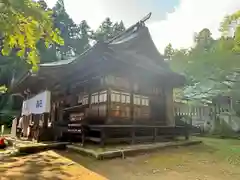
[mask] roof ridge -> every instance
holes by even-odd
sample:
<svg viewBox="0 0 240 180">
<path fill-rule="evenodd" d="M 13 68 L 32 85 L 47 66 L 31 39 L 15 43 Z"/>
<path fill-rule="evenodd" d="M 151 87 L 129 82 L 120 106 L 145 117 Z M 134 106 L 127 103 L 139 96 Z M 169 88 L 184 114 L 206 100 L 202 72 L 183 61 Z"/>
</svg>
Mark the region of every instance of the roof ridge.
<svg viewBox="0 0 240 180">
<path fill-rule="evenodd" d="M 125 30 L 125 31 L 121 33 L 107 41 L 105 42 L 109 44 L 110 43 L 126 34 L 132 31 L 134 32 L 140 28 L 138 27 L 145 27 L 145 22 L 151 18 L 152 13 L 151 12 L 148 14 L 139 21 Z"/>
</svg>

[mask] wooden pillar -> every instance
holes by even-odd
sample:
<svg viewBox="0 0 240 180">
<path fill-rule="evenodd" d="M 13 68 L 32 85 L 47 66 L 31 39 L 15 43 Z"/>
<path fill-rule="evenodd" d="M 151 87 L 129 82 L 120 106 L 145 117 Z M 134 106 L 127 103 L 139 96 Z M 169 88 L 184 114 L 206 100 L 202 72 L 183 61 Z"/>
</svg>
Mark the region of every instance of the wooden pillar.
<svg viewBox="0 0 240 180">
<path fill-rule="evenodd" d="M 100 143 L 101 147 L 103 147 L 105 146 L 106 133 L 105 135 L 105 129 L 103 126 L 101 129 L 101 143 L 100 141 L 101 145 Z"/>
<path fill-rule="evenodd" d="M 48 123 L 49 113 L 44 113 L 43 116 L 43 128 L 46 129 L 48 128 Z"/>
<path fill-rule="evenodd" d="M 188 126 L 186 126 L 184 131 L 185 131 L 184 135 L 185 133 L 185 140 L 189 140 L 189 130 Z"/>
<path fill-rule="evenodd" d="M 63 105 L 64 105 L 62 101 L 61 101 L 58 108 L 58 120 L 56 120 L 62 122 L 64 120 L 63 117 Z"/>
<path fill-rule="evenodd" d="M 81 137 L 82 143 L 82 147 L 84 147 L 85 143 L 86 133 L 85 135 L 86 131 L 85 133 L 85 127 L 83 124 L 81 127 Z"/>
<path fill-rule="evenodd" d="M 132 122 L 132 124 L 133 124 L 137 123 L 135 122 L 134 113 L 134 94 L 133 90 L 130 94 L 130 118 Z"/>
<path fill-rule="evenodd" d="M 131 130 L 131 144 L 135 144 L 135 136 L 136 138 L 135 133 L 135 127 L 132 127 Z"/>
<path fill-rule="evenodd" d="M 133 90 L 130 94 L 130 119 L 133 125 L 136 123 L 134 116 L 134 93 Z M 131 143 L 134 144 L 135 144 L 136 131 L 135 127 L 132 127 L 131 130 Z"/>
<path fill-rule="evenodd" d="M 107 90 L 107 100 L 106 104 L 107 102 L 106 118 L 107 124 L 111 116 L 111 90 L 109 87 Z"/>
<path fill-rule="evenodd" d="M 175 126 L 174 112 L 173 105 L 173 89 L 169 87 L 169 88 L 164 89 L 165 100 L 166 112 L 166 119 L 167 123 L 165 123 L 169 126 Z"/>
<path fill-rule="evenodd" d="M 34 138 L 38 143 L 40 139 L 40 122 L 41 118 L 44 118 L 40 115 L 38 115 L 34 114 L 34 127 L 35 125 L 34 132 Z"/>
<path fill-rule="evenodd" d="M 155 127 L 154 128 L 153 141 L 156 142 L 158 134 L 158 129 L 159 128 Z"/>
</svg>

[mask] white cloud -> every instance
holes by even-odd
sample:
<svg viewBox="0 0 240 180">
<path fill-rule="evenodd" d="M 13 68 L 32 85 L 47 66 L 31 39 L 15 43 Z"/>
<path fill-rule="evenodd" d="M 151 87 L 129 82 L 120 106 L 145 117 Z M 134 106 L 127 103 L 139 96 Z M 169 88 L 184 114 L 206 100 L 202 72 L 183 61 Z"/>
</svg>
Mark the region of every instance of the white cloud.
<svg viewBox="0 0 240 180">
<path fill-rule="evenodd" d="M 123 20 L 126 25 L 129 26 L 131 25 L 140 19 L 146 14 L 150 12 L 151 10 L 149 6 L 143 7 L 139 6 L 139 1 L 137 0 L 100 0 L 65 0 L 65 7 L 67 11 L 76 23 L 78 23 L 83 20 L 86 20 L 93 29 L 96 29 L 106 17 L 110 17 L 113 21 L 118 21 Z M 56 2 L 56 0 L 46 0 L 46 1 L 49 5 L 51 8 Z"/>
<path fill-rule="evenodd" d="M 154 41 L 159 50 L 162 52 L 164 48 L 168 43 L 172 43 L 175 48 L 180 48 L 184 47 L 186 48 L 192 46 L 193 40 L 194 32 L 198 32 L 205 27 L 210 29 L 212 33 L 215 38 L 220 36 L 219 30 L 220 23 L 227 14 L 230 14 L 240 9 L 240 0 L 181 0 L 179 5 L 173 13 L 168 14 L 166 20 L 150 23 L 149 26 Z"/>
<path fill-rule="evenodd" d="M 123 20 L 125 24 L 129 26 L 137 21 L 149 12 L 153 10 L 153 15 L 155 19 L 149 22 L 148 26 L 152 35 L 154 41 L 159 50 L 162 52 L 164 48 L 168 43 L 172 43 L 175 48 L 188 47 L 192 46 L 194 32 L 197 32 L 206 27 L 210 29 L 214 37 L 218 37 L 220 35 L 218 29 L 221 22 L 225 15 L 230 14 L 240 9 L 240 0 L 181 0 L 179 5 L 173 12 L 168 14 L 165 20 L 155 20 L 157 19 L 161 19 L 161 17 L 157 18 L 158 12 L 154 13 L 155 10 L 151 9 L 153 4 L 149 5 L 149 3 L 153 3 L 153 1 L 146 1 L 146 6 L 141 6 L 138 0 L 88 0 L 65 0 L 66 9 L 75 22 L 79 23 L 80 21 L 85 19 L 92 28 L 96 29 L 99 25 L 106 17 L 110 17 L 114 21 Z M 51 7 L 55 4 L 56 0 L 46 0 Z"/>
</svg>

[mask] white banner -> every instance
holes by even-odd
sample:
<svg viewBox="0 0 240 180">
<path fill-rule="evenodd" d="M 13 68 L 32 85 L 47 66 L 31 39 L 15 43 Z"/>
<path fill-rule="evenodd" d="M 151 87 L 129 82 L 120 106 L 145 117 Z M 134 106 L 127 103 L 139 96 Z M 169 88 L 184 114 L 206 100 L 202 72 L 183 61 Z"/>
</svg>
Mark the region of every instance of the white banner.
<svg viewBox="0 0 240 180">
<path fill-rule="evenodd" d="M 22 109 L 22 115 L 37 114 L 47 113 L 50 112 L 51 103 L 50 100 L 51 95 L 50 91 L 45 91 L 23 102 Z"/>
</svg>

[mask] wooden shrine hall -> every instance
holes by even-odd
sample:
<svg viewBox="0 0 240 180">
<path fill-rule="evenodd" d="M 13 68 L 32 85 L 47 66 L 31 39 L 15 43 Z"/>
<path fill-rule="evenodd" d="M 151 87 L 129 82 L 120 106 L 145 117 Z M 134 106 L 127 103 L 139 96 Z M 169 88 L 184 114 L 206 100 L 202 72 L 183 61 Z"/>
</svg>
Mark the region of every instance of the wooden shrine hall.
<svg viewBox="0 0 240 180">
<path fill-rule="evenodd" d="M 29 92 L 26 98 L 32 97 L 46 90 L 51 91 L 51 97 L 50 101 L 51 107 L 49 112 L 44 112 L 45 115 L 41 132 L 39 136 L 49 136 L 39 139 L 45 139 L 51 136 L 59 140 L 63 139 L 66 140 L 91 141 L 103 144 L 111 142 L 121 142 L 125 141 L 133 143 L 143 141 L 156 141 L 177 136 L 183 136 L 188 137 L 188 132 L 186 127 L 181 127 L 175 126 L 173 107 L 173 89 L 183 85 L 185 81 L 184 77 L 173 72 L 155 46 L 145 23 L 149 16 L 129 28 L 123 33 L 112 39 L 107 42 L 98 42 L 91 48 L 82 54 L 75 58 L 46 64 L 41 64 L 38 73 L 34 74 L 28 71 L 24 75 L 14 82 L 10 92 L 17 93 Z M 33 118 L 36 115 L 30 113 Z M 46 123 L 51 124 L 47 127 Z"/>
</svg>

